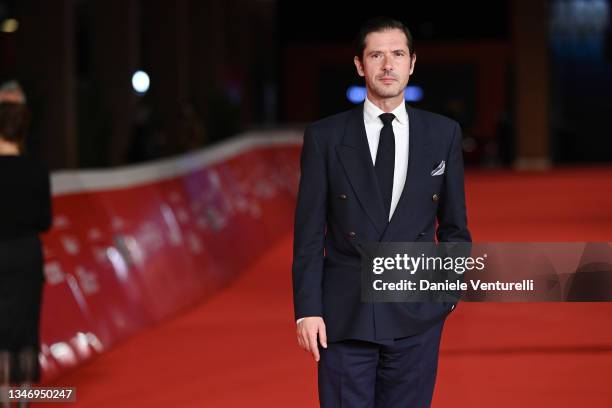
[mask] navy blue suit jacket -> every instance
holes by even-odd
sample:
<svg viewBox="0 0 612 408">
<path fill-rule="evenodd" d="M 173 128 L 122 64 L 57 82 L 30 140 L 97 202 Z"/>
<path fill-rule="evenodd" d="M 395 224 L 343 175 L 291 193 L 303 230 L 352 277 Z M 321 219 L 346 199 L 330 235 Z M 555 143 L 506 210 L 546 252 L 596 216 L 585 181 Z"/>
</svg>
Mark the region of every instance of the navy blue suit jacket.
<svg viewBox="0 0 612 408">
<path fill-rule="evenodd" d="M 293 265 L 292 269 L 295 318 L 311 316 L 323 316 L 329 341 L 356 339 L 375 341 L 403 337 L 421 333 L 447 316 L 451 309 L 451 303 L 365 303 L 361 301 L 360 246 L 367 242 L 405 242 L 434 241 L 434 233 L 440 242 L 471 242 L 467 226 L 464 187 L 461 129 L 457 122 L 440 115 L 406 106 L 409 119 L 409 159 L 405 186 L 390 222 L 385 212 L 378 188 L 364 125 L 363 103 L 355 108 L 315 122 L 306 127 L 301 155 L 301 175 L 295 216 Z M 431 172 L 443 159 L 446 163 L 445 174 L 432 177 Z"/>
</svg>

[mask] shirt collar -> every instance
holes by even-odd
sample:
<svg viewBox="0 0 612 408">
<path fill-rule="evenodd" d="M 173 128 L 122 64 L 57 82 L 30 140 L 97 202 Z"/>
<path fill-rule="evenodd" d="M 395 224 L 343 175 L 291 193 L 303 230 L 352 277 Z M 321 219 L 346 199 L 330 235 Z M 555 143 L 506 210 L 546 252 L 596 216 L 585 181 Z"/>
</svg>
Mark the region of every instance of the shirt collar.
<svg viewBox="0 0 612 408">
<path fill-rule="evenodd" d="M 366 97 L 364 104 L 364 118 L 365 122 L 369 124 L 373 122 L 380 123 L 379 114 L 385 113 Z M 391 113 L 395 114 L 395 118 L 400 124 L 405 125 L 408 123 L 408 117 L 405 102 L 401 102 Z"/>
</svg>

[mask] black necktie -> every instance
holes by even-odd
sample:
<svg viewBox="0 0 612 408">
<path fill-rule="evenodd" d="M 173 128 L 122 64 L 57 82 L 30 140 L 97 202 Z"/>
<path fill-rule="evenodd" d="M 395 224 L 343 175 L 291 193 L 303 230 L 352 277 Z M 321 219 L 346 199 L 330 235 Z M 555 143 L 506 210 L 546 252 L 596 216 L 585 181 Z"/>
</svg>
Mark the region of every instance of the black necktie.
<svg viewBox="0 0 612 408">
<path fill-rule="evenodd" d="M 379 142 L 376 156 L 375 167 L 379 187 L 386 215 L 388 220 L 390 213 L 393 185 L 395 150 L 395 141 L 392 124 L 395 115 L 391 113 L 384 113 L 378 116 L 384 124 L 380 134 Z"/>
</svg>

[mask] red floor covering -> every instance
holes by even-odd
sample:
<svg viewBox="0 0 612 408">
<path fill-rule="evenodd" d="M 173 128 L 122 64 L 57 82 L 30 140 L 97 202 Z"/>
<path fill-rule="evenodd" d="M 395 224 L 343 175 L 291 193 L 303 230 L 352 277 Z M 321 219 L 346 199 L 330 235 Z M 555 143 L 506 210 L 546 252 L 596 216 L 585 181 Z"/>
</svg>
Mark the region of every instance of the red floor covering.
<svg viewBox="0 0 612 408">
<path fill-rule="evenodd" d="M 47 385 L 77 386 L 77 407 L 318 407 L 316 385 L 316 363 L 296 345 L 292 312 L 290 274 L 292 241 L 289 235 L 221 293 L 176 319 L 136 335 L 86 365 Z M 433 407 L 612 407 L 612 303 L 534 303 L 526 304 L 461 303 L 445 324 Z M 612 168 L 568 169 L 540 174 L 471 171 L 466 177 L 470 226 L 475 241 L 488 242 L 511 241 L 612 241 Z"/>
</svg>

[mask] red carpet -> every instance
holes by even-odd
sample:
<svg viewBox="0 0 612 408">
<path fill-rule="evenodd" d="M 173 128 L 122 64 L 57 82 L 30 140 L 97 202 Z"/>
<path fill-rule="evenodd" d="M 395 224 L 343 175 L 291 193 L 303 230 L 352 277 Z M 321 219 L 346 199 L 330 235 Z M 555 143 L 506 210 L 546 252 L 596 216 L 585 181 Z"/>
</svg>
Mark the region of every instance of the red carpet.
<svg viewBox="0 0 612 408">
<path fill-rule="evenodd" d="M 317 407 L 316 364 L 296 344 L 292 319 L 291 286 L 291 236 L 265 254 L 228 288 L 200 306 L 170 322 L 137 335 L 49 386 L 77 386 L 77 403 L 69 406 L 91 407 Z M 612 407 L 612 303 L 518 304 L 462 303 L 446 322 L 433 407 Z M 549 173 L 471 172 L 467 174 L 469 222 L 475 241 L 612 241 L 612 168 L 592 168 L 559 170 Z"/>
</svg>

